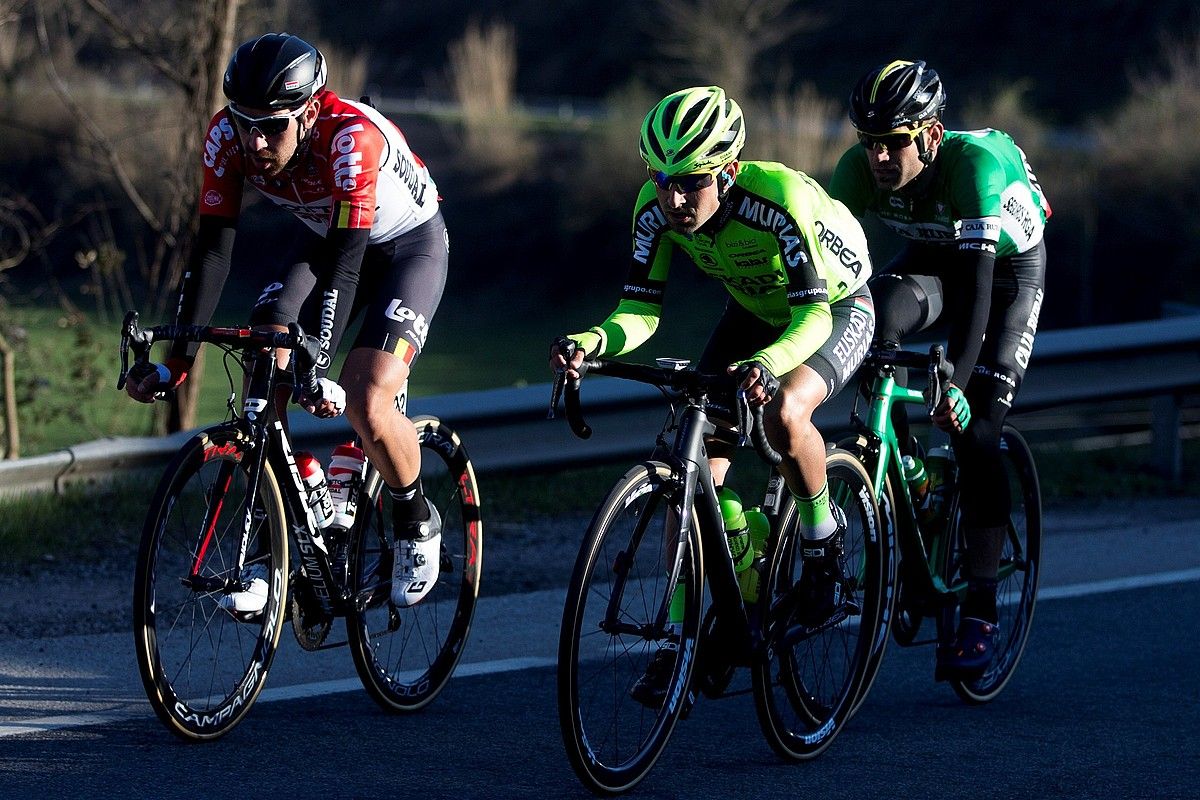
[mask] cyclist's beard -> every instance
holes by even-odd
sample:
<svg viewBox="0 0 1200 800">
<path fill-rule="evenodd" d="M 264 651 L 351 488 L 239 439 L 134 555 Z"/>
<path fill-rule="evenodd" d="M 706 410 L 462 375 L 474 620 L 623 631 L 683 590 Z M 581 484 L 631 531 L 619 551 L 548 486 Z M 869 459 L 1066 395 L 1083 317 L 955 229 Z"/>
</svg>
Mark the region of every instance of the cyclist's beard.
<svg viewBox="0 0 1200 800">
<path fill-rule="evenodd" d="M 268 148 L 254 155 L 256 165 L 265 177 L 275 177 L 293 166 L 307 145 L 307 137 L 297 130 L 295 139 L 282 141 L 278 147 Z"/>
</svg>

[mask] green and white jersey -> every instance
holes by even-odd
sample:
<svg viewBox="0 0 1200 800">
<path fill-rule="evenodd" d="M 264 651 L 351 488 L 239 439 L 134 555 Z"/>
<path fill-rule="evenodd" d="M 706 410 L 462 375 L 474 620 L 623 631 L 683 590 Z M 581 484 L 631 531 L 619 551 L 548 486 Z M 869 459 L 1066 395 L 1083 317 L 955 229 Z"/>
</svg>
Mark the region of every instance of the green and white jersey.
<svg viewBox="0 0 1200 800">
<path fill-rule="evenodd" d="M 1041 242 L 1051 209 L 1022 151 L 1005 132 L 992 129 L 969 131 L 946 131 L 928 179 L 918 178 L 918 190 L 886 191 L 878 188 L 872 175 L 866 150 L 857 144 L 846 152 L 840 160 L 830 184 L 830 193 L 844 202 L 859 218 L 873 211 L 888 227 L 908 239 L 928 244 L 952 244 L 963 240 L 982 239 L 994 245 L 997 259 L 1026 252 Z"/>
<path fill-rule="evenodd" d="M 670 230 L 651 181 L 641 189 L 633 216 L 633 246 L 631 266 L 618 307 L 602 324 L 573 337 L 592 357 L 627 353 L 648 339 L 657 327 L 673 252 L 681 250 L 705 273 L 720 281 L 739 304 L 769 324 L 783 329 L 779 340 L 746 360 L 759 360 L 777 375 L 785 374 L 813 354 L 833 330 L 829 306 L 860 288 L 872 274 L 865 236 L 858 221 L 843 204 L 831 198 L 811 177 L 776 162 L 741 162 L 736 180 L 714 217 L 692 236 Z"/>
</svg>

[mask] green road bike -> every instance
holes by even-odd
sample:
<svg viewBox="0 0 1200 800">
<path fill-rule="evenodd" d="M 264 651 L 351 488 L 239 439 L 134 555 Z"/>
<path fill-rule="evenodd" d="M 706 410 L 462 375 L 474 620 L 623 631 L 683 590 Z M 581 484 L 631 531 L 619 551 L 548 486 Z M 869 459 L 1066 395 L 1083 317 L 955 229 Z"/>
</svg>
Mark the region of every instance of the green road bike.
<svg viewBox="0 0 1200 800">
<path fill-rule="evenodd" d="M 956 630 L 958 606 L 966 594 L 962 501 L 952 449 L 930 450 L 926 462 L 932 462 L 942 479 L 928 490 L 928 502 L 918 503 L 912 496 L 901 465 L 901 449 L 891 416 L 895 405 L 924 405 L 931 414 L 948 386 L 949 370 L 941 344 L 932 346 L 929 354 L 880 348 L 869 353 L 859 370 L 861 385 L 851 416 L 856 433 L 840 442 L 839 447 L 856 455 L 871 478 L 880 510 L 884 536 L 897 557 L 887 590 L 891 603 L 880 628 L 874 633 L 865 685 L 869 687 L 881 661 L 889 636 L 902 646 L 951 643 Z M 973 680 L 949 680 L 955 692 L 967 703 L 980 704 L 995 699 L 1012 677 L 1026 645 L 1033 617 L 1040 574 L 1042 515 L 1038 475 L 1030 448 L 1017 430 L 1005 424 L 1000 441 L 1008 484 L 995 490 L 1009 493 L 1012 508 L 998 575 L 998 637 L 993 661 L 982 676 Z M 926 369 L 930 387 L 923 393 L 897 384 L 896 368 Z M 919 639 L 923 621 L 933 619 L 936 637 Z M 860 402 L 866 400 L 865 416 L 859 413 Z"/>
<path fill-rule="evenodd" d="M 760 727 L 773 749 L 787 760 L 809 760 L 826 749 L 853 714 L 855 698 L 866 692 L 873 644 L 861 635 L 881 628 L 888 605 L 882 593 L 891 570 L 869 477 L 854 454 L 835 449 L 826 456 L 831 497 L 843 509 L 847 522 L 844 547 L 847 565 L 840 603 L 826 622 L 810 627 L 799 622 L 802 601 L 797 588 L 802 568 L 795 504 L 776 470 L 771 470 L 762 508 L 770 522 L 756 597 L 744 597 L 730 552 L 705 448 L 707 439 L 737 446 L 749 438 L 767 463 L 779 463 L 761 427 L 761 408 L 752 415 L 743 397 L 735 397 L 729 375 L 702 375 L 679 361 L 660 358 L 658 367 L 600 360 L 584 362 L 582 370 L 659 386 L 668 399 L 670 411 L 651 458 L 632 467 L 617 481 L 595 513 L 582 542 L 567 593 L 560 632 L 557 680 L 559 720 L 567 756 L 580 781 L 598 795 L 626 791 L 645 777 L 663 751 L 679 719 L 686 716 L 698 696 L 725 697 L 736 669 L 749 668 Z M 663 701 L 653 708 L 636 701 L 632 691 L 659 649 L 670 640 L 678 649 Z M 566 414 L 577 436 L 591 435 L 581 413 L 578 380 L 566 385 Z M 673 637 L 668 632 L 669 605 L 678 584 L 684 587 L 684 613 Z M 737 429 L 716 421 L 738 419 Z"/>
</svg>

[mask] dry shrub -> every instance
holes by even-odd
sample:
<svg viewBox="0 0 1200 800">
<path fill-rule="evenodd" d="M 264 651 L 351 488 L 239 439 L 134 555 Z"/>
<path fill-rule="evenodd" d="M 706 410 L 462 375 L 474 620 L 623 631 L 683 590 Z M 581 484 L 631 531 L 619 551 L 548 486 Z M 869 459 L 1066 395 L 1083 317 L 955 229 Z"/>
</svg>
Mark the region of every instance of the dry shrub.
<svg viewBox="0 0 1200 800">
<path fill-rule="evenodd" d="M 495 21 L 483 28 L 477 20 L 471 20 L 461 38 L 448 47 L 448 78 L 452 94 L 462 113 L 461 155 L 469 169 L 483 174 L 483 188 L 495 191 L 505 188 L 519 179 L 536 156 L 536 148 L 530 137 L 514 100 L 517 66 L 515 30 L 512 25 Z"/>
<path fill-rule="evenodd" d="M 854 133 L 847 119 L 843 103 L 822 96 L 812 84 L 806 83 L 796 89 L 777 89 L 764 105 L 747 108 L 747 144 L 744 157 L 759 160 L 779 161 L 806 173 L 823 182 L 827 181 L 842 154 L 854 141 Z"/>
</svg>

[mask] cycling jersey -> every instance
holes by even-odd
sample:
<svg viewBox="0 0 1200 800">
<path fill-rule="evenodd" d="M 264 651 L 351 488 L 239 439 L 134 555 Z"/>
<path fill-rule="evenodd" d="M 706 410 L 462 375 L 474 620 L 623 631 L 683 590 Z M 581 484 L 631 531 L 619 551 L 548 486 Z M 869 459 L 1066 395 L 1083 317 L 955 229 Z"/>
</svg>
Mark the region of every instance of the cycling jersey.
<svg viewBox="0 0 1200 800">
<path fill-rule="evenodd" d="M 842 200 L 858 218 L 870 210 L 889 228 L 908 239 L 927 244 L 951 244 L 965 240 L 984 240 L 994 246 L 997 258 L 1027 252 L 1042 240 L 1045 224 L 1052 211 L 1022 151 L 1005 132 L 990 129 L 961 132 L 946 131 L 933 164 L 910 185 L 893 192 L 877 188 L 864 147 L 855 145 L 841 157 L 830 183 L 830 194 Z"/>
<path fill-rule="evenodd" d="M 639 195 L 633 217 L 633 247 L 631 265 L 619 304 L 606 321 L 584 333 L 571 336 L 592 356 L 627 353 L 646 341 L 657 328 L 672 254 L 681 250 L 704 272 L 722 282 L 734 301 L 766 323 L 782 329 L 779 339 L 745 360 L 758 360 L 776 375 L 783 375 L 805 361 L 827 340 L 833 327 L 829 304 L 845 298 L 864 284 L 872 272 L 865 237 L 857 220 L 808 176 L 776 162 L 741 162 L 736 178 L 714 216 L 691 236 L 670 230 L 652 182 L 646 182 Z"/>
<path fill-rule="evenodd" d="M 228 109 L 222 109 L 213 118 L 206 136 L 200 214 L 236 218 L 241 208 L 243 181 L 249 181 L 261 194 L 324 236 L 331 228 L 368 229 L 370 244 L 393 239 L 429 220 L 438 209 L 437 190 L 424 163 L 412 152 L 399 128 L 371 106 L 338 98 L 332 91 L 323 91 L 317 96 L 321 111 L 308 139 L 290 167 L 274 178 L 264 177 L 244 154 Z"/>
<path fill-rule="evenodd" d="M 312 290 L 320 292 L 320 313 L 315 322 L 322 349 L 318 364 L 326 369 L 350 320 L 365 255 L 435 221 L 440 199 L 427 167 L 412 151 L 400 130 L 370 105 L 343 100 L 327 89 L 316 96 L 319 106 L 318 117 L 287 168 L 273 178 L 264 174 L 244 150 L 228 108 L 213 116 L 204 143 L 199 233 L 195 254 L 182 283 L 176 320 L 182 324 L 205 323 L 212 317 L 229 271 L 236 221 L 241 209 L 245 181 L 268 199 L 297 217 L 326 242 L 312 262 L 306 254 L 284 273 L 295 275 L 313 271 Z M 411 256 L 412 269 L 422 268 L 422 257 L 437 263 L 444 283 L 446 241 L 443 227 L 439 236 L 431 238 L 421 256 Z M 366 259 L 375 268 L 408 269 L 408 262 L 399 263 L 389 256 Z M 407 344 L 408 362 L 424 342 L 423 335 Z M 196 347 L 177 343 L 173 355 L 193 354 Z M 398 305 L 415 302 L 412 297 L 383 298 Z M 279 306 L 280 313 L 297 314 L 292 301 Z M 426 304 L 430 316 L 439 299 L 432 296 Z M 429 316 L 420 319 L 427 326 Z"/>
</svg>

